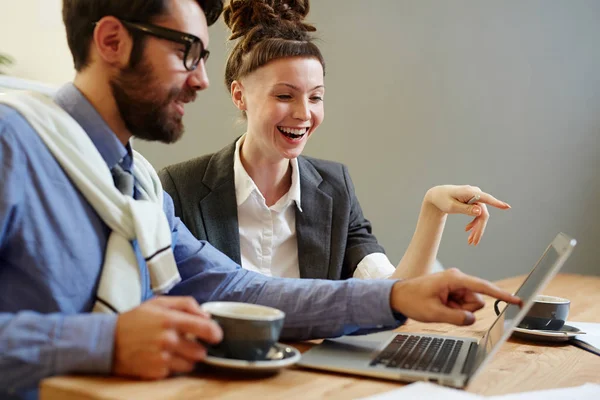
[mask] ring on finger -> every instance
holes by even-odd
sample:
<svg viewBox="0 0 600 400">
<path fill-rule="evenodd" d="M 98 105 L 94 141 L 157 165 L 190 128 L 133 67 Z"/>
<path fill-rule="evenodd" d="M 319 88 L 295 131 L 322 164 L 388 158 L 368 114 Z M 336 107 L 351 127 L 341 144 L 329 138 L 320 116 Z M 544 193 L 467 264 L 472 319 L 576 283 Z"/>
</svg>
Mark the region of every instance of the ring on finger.
<svg viewBox="0 0 600 400">
<path fill-rule="evenodd" d="M 478 194 L 474 195 L 467 203 L 468 204 L 473 204 L 480 200 L 480 197 L 482 197 Z"/>
</svg>

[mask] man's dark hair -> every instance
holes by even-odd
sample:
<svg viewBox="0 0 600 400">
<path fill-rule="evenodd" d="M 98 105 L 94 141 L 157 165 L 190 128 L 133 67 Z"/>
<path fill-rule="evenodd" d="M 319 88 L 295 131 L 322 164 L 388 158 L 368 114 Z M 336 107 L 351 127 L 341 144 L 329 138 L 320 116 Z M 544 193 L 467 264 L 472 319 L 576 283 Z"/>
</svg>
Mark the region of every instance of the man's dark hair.
<svg viewBox="0 0 600 400">
<path fill-rule="evenodd" d="M 68 44 L 73 57 L 75 70 L 80 71 L 87 66 L 90 46 L 93 35 L 94 23 L 106 16 L 111 16 L 132 22 L 149 23 L 153 18 L 166 13 L 169 0 L 63 0 L 63 20 L 66 30 Z M 196 0 L 204 12 L 209 26 L 215 23 L 221 14 L 223 7 L 223 0 Z M 139 62 L 142 54 L 144 35 L 134 31 L 130 31 L 134 41 L 130 62 L 132 66 Z"/>
</svg>

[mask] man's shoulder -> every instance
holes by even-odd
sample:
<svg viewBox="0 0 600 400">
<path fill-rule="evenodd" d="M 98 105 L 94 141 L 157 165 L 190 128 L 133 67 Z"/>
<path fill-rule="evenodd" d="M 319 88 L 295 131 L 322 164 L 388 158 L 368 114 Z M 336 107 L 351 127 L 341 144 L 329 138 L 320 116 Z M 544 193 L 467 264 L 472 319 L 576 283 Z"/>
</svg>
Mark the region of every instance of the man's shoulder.
<svg viewBox="0 0 600 400">
<path fill-rule="evenodd" d="M 2 131 L 4 131 L 6 127 L 11 127 L 17 124 L 22 123 L 26 123 L 25 119 L 17 110 L 10 106 L 6 104 L 0 103 L 0 127 L 3 127 Z"/>
<path fill-rule="evenodd" d="M 38 136 L 24 116 L 15 109 L 5 104 L 0 103 L 0 139 L 2 139 L 5 144 L 10 143 L 15 144 L 19 143 L 25 146 L 29 152 L 33 150 L 34 146 L 30 146 L 35 142 L 39 142 Z"/>
</svg>

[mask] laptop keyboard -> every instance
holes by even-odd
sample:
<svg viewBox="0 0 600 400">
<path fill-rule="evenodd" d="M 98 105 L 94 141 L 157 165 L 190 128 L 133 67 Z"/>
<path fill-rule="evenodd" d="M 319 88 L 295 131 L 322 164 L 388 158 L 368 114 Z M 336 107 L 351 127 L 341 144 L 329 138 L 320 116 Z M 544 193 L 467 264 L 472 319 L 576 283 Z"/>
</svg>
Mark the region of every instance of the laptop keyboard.
<svg viewBox="0 0 600 400">
<path fill-rule="evenodd" d="M 398 334 L 386 348 L 371 362 L 370 366 L 383 365 L 389 368 L 396 368 L 420 371 L 428 371 L 438 373 L 449 374 L 455 364 L 463 342 L 459 340 L 427 337 L 412 335 Z"/>
</svg>

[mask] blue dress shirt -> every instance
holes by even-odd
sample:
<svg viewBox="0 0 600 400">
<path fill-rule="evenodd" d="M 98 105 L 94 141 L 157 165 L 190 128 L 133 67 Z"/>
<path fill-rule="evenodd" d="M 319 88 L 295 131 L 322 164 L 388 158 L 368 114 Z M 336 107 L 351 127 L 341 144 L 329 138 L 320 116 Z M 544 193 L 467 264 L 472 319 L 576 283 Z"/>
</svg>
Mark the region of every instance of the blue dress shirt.
<svg viewBox="0 0 600 400">
<path fill-rule="evenodd" d="M 4 105 L 0 107 L 0 394 L 35 398 L 38 381 L 48 376 L 71 373 L 111 373 L 116 315 L 90 313 L 97 289 L 110 229 L 71 182 L 38 135 L 18 112 Z M 197 241 L 174 214 L 172 200 L 165 192 L 164 209 L 172 231 L 174 254 L 182 280 L 169 294 L 194 296 L 199 303 L 217 300 L 249 302 L 277 307 L 287 313 L 282 338 L 298 340 L 369 332 L 376 329 L 391 329 L 404 322 L 404 317 L 392 312 L 389 305 L 392 280 L 366 281 L 353 279 L 344 281 L 316 281 L 267 277 L 241 268 L 205 241 Z M 94 108 L 73 84 L 67 84 L 56 94 L 55 101 L 83 127 L 110 168 L 119 163 L 127 170 L 132 166 L 131 149 L 121 143 Z M 138 250 L 143 287 L 143 300 L 152 297 L 146 266 Z"/>
</svg>

